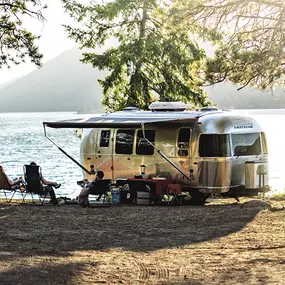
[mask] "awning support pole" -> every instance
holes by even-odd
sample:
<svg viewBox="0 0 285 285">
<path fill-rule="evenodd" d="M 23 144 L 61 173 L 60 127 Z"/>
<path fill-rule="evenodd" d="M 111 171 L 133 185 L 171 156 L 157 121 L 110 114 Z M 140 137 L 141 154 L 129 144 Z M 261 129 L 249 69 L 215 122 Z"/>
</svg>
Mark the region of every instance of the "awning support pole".
<svg viewBox="0 0 285 285">
<path fill-rule="evenodd" d="M 191 179 L 174 163 L 163 153 L 158 149 L 156 147 L 153 143 L 146 138 L 145 133 L 144 127 L 144 123 L 141 123 L 143 135 L 144 139 L 156 150 L 158 154 L 162 157 L 177 170 L 186 178 L 189 180 Z"/>
<path fill-rule="evenodd" d="M 94 174 L 92 173 L 76 160 L 71 156 L 68 154 L 60 147 L 47 136 L 46 131 L 45 124 L 43 124 L 44 128 L 44 134 L 47 139 L 54 145 L 65 155 L 74 162 L 88 174 L 90 174 L 88 175 Z"/>
</svg>

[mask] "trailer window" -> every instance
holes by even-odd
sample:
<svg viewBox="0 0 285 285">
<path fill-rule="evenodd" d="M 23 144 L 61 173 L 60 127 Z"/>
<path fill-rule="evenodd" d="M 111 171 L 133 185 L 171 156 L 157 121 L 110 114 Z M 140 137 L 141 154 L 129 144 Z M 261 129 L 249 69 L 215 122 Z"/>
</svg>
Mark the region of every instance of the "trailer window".
<svg viewBox="0 0 285 285">
<path fill-rule="evenodd" d="M 153 155 L 154 151 L 154 149 L 153 147 L 147 140 L 154 144 L 155 138 L 155 131 L 153 130 L 145 130 L 145 135 L 146 139 L 145 140 L 143 134 L 142 130 L 138 130 L 137 134 L 136 153 L 138 155 Z"/>
<path fill-rule="evenodd" d="M 101 131 L 100 142 L 100 147 L 109 147 L 110 135 L 110 130 L 103 130 Z"/>
<path fill-rule="evenodd" d="M 268 154 L 267 142 L 266 137 L 266 135 L 263 131 L 261 134 L 262 144 L 263 155 L 264 154 Z"/>
<path fill-rule="evenodd" d="M 188 156 L 189 152 L 189 145 L 191 132 L 190 128 L 183 128 L 179 129 L 177 145 L 178 149 L 179 147 L 178 154 L 180 156 Z"/>
<path fill-rule="evenodd" d="M 133 150 L 134 132 L 133 130 L 118 130 L 116 135 L 116 139 L 115 152 L 118 154 L 132 154 Z"/>
<path fill-rule="evenodd" d="M 231 155 L 230 152 L 230 142 L 229 135 L 225 134 L 202 134 L 200 135 L 199 144 L 199 153 L 200 157 L 227 157 Z"/>
<path fill-rule="evenodd" d="M 248 133 L 244 134 L 233 134 L 232 137 L 232 141 L 234 153 L 235 156 L 237 156 L 258 155 L 262 153 L 261 150 L 260 134 L 258 133 Z"/>
</svg>

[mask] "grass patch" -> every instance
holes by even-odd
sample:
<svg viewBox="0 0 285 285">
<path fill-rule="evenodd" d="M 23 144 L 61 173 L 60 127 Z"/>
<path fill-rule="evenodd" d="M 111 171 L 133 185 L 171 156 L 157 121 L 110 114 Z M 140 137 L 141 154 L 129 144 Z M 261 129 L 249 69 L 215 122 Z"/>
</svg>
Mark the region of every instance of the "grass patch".
<svg viewBox="0 0 285 285">
<path fill-rule="evenodd" d="M 272 200 L 282 201 L 285 200 L 285 193 L 272 193 L 269 198 Z"/>
</svg>

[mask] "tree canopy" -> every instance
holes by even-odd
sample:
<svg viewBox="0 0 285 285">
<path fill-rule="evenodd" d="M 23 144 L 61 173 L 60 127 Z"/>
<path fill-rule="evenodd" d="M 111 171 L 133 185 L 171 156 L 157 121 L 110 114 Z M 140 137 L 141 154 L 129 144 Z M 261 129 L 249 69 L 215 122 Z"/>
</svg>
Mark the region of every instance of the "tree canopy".
<svg viewBox="0 0 285 285">
<path fill-rule="evenodd" d="M 42 23 L 44 19 L 42 12 L 46 6 L 42 4 L 40 0 L 2 0 L 0 3 L 0 68 L 4 66 L 11 67 L 12 64 L 19 64 L 25 62 L 28 57 L 36 66 L 41 66 L 41 60 L 43 56 L 39 51 L 38 46 L 34 43 L 39 37 L 26 29 L 24 25 L 24 21 L 30 18 L 34 18 Z"/>
<path fill-rule="evenodd" d="M 189 1 L 182 2 L 182 7 L 174 12 L 181 19 L 185 21 L 185 25 L 189 25 L 189 23 L 200 24 L 200 34 L 217 44 L 217 49 L 215 54 L 215 58 L 208 61 L 207 79 L 210 83 L 214 83 L 228 80 L 234 83 L 241 85 L 242 88 L 248 85 L 255 86 L 263 90 L 268 90 L 277 85 L 284 85 L 285 63 L 285 2 L 282 0 L 216 0 L 209 1 L 203 0 Z"/>
<path fill-rule="evenodd" d="M 204 106 L 209 104 L 206 94 L 203 90 L 203 65 L 205 61 L 205 53 L 198 46 L 189 33 L 169 26 L 168 13 L 172 2 L 155 0 L 118 0 L 103 2 L 91 1 L 90 5 L 84 5 L 77 1 L 62 0 L 65 8 L 69 15 L 77 21 L 78 25 L 73 27 L 65 26 L 69 37 L 75 40 L 83 48 L 93 49 L 89 52 L 84 52 L 82 61 L 100 69 L 108 70 L 109 74 L 105 79 L 100 81 L 104 95 L 103 103 L 110 109 L 119 110 L 126 106 L 137 106 L 145 110 L 153 100 L 167 101 L 180 100 L 184 102 L 191 102 L 198 106 Z M 104 45 L 108 39 L 115 40 L 116 44 L 101 53 L 96 52 L 97 47 Z"/>
</svg>

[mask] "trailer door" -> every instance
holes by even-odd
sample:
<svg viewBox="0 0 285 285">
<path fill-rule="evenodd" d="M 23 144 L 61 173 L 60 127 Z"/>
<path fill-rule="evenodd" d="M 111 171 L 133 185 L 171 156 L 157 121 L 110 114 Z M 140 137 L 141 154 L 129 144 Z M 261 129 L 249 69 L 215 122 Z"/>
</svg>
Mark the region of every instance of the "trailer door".
<svg viewBox="0 0 285 285">
<path fill-rule="evenodd" d="M 110 179 L 114 179 L 113 166 L 113 141 L 114 129 L 99 129 L 98 131 L 98 135 L 96 152 L 97 166 L 97 170 L 101 170 L 104 172 L 105 176 L 104 178 Z"/>
</svg>

